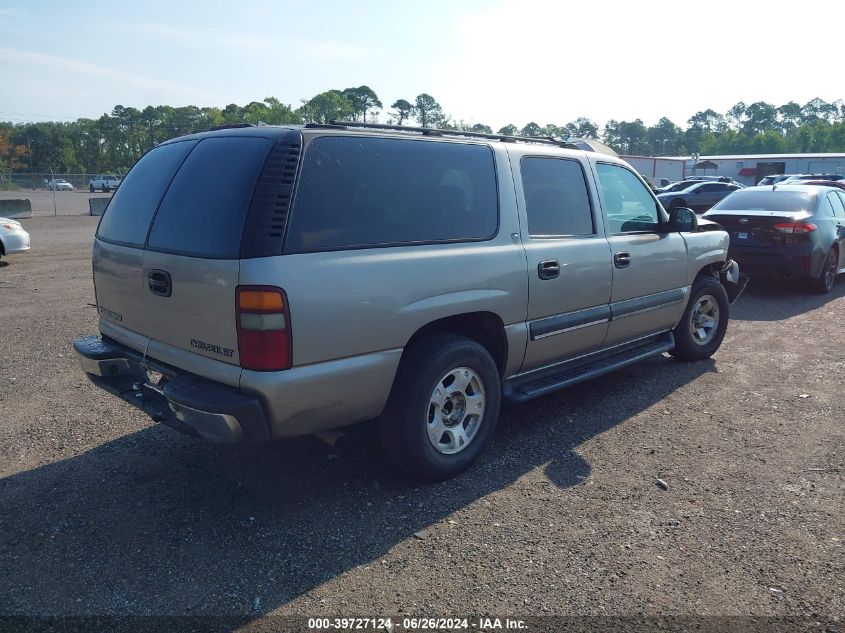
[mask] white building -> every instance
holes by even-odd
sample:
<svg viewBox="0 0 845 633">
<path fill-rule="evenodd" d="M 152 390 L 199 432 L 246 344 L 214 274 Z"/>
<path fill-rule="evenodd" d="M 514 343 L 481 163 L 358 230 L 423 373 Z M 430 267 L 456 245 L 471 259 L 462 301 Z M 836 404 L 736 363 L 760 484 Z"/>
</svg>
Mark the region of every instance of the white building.
<svg viewBox="0 0 845 633">
<path fill-rule="evenodd" d="M 845 153 L 808 153 L 802 154 L 734 155 L 712 156 L 700 156 L 696 161 L 691 157 L 664 157 L 620 156 L 646 178 L 658 185 L 662 179 L 677 181 L 692 176 L 727 176 L 747 185 L 755 184 L 767 175 L 782 174 L 845 173 Z"/>
</svg>

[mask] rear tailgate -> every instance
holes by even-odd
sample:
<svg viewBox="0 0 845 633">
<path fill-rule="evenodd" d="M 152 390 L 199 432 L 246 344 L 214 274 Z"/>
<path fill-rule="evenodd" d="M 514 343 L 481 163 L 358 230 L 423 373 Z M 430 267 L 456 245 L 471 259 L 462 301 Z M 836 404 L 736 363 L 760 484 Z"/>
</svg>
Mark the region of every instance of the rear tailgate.
<svg viewBox="0 0 845 633">
<path fill-rule="evenodd" d="M 148 153 L 125 178 L 104 215 L 94 252 L 109 255 L 94 261 L 95 284 L 101 315 L 101 330 L 105 335 L 119 330 L 118 340 L 139 336 L 149 339 L 145 353 L 166 363 L 235 385 L 240 373 L 235 307 L 244 226 L 257 183 L 274 140 L 260 136 L 215 135 L 161 146 Z M 145 225 L 132 244 L 116 244 L 113 238 L 125 224 Z M 199 362 L 202 356 L 218 363 Z M 119 314 L 123 318 L 117 322 L 112 315 Z"/>
</svg>

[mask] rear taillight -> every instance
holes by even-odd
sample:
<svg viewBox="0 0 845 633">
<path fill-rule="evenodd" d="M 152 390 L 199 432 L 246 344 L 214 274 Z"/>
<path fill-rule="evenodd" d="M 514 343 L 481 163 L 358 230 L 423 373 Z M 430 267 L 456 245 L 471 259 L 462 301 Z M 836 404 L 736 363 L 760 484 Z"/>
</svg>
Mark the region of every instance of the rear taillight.
<svg viewBox="0 0 845 633">
<path fill-rule="evenodd" d="M 775 224 L 773 228 L 779 232 L 787 234 L 805 234 L 817 230 L 816 224 L 801 222 L 796 223 L 785 223 Z"/>
<path fill-rule="evenodd" d="M 275 371 L 289 369 L 292 364 L 292 354 L 290 314 L 286 296 L 283 290 L 268 286 L 238 286 L 236 293 L 236 312 L 238 343 L 241 366 L 245 369 L 264 371 Z"/>
</svg>

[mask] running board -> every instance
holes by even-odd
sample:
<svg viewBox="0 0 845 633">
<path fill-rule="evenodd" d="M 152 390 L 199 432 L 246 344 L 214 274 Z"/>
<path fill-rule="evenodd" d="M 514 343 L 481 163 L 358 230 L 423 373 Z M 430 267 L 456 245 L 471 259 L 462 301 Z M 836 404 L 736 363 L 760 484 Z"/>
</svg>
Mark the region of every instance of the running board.
<svg viewBox="0 0 845 633">
<path fill-rule="evenodd" d="M 506 400 L 513 402 L 524 402 L 572 385 L 604 375 L 631 364 L 672 350 L 676 346 L 672 332 L 665 333 L 648 339 L 635 346 L 624 346 L 612 354 L 592 354 L 601 357 L 590 359 L 589 356 L 572 360 L 560 365 L 525 376 L 518 376 L 508 381 L 504 386 L 503 393 Z"/>
</svg>

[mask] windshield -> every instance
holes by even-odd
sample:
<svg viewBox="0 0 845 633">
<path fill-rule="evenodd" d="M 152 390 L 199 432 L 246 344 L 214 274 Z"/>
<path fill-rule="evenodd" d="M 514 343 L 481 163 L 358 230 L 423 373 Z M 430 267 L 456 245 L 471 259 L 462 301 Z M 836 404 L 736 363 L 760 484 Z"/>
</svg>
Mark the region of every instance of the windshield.
<svg viewBox="0 0 845 633">
<path fill-rule="evenodd" d="M 794 192 L 779 190 L 773 191 L 738 191 L 725 198 L 714 206 L 711 211 L 737 210 L 752 211 L 798 212 L 804 210 L 812 210 L 815 206 L 815 194 L 800 192 Z"/>
</svg>

